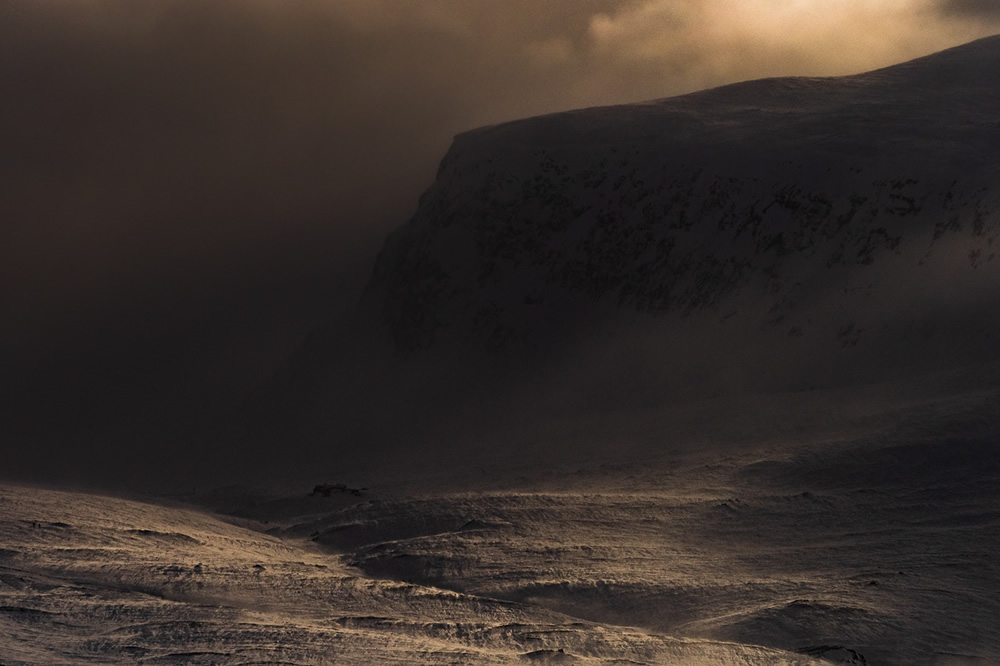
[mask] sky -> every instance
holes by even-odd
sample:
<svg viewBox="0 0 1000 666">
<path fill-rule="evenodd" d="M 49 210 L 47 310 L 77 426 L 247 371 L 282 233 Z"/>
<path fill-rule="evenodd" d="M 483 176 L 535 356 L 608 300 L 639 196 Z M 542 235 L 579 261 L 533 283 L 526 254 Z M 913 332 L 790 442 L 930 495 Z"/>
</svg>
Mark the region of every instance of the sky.
<svg viewBox="0 0 1000 666">
<path fill-rule="evenodd" d="M 455 134 L 481 125 L 566 109 L 660 98 L 735 81 L 777 75 L 837 75 L 869 70 L 1000 32 L 1000 5 L 994 0 L 418 0 L 4 0 L 0 5 L 0 357 L 5 377 L 0 396 L 28 421 L 61 421 L 64 432 L 79 433 L 81 421 L 123 427 L 122 410 L 155 414 L 209 410 L 265 377 L 310 329 L 356 302 L 385 234 L 406 222 Z"/>
</svg>

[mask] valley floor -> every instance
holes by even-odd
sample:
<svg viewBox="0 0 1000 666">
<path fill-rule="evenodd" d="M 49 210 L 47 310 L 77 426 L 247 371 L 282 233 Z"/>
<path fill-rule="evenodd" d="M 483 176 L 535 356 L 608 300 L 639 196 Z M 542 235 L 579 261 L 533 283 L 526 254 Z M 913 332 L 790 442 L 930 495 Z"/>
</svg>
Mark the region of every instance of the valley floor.
<svg viewBox="0 0 1000 666">
<path fill-rule="evenodd" d="M 813 435 L 759 441 L 753 446 L 617 461 L 576 461 L 542 471 L 528 466 L 445 489 L 434 480 L 374 488 L 359 497 L 346 493 L 309 496 L 308 491 L 238 494 L 231 489 L 188 499 L 229 512 L 227 516 L 170 500 L 144 501 L 10 485 L 0 486 L 0 664 L 145 663 L 149 664 L 482 663 L 805 664 L 988 664 L 1000 661 L 1000 464 L 996 394 L 989 390 L 907 407 L 842 437 Z"/>
</svg>

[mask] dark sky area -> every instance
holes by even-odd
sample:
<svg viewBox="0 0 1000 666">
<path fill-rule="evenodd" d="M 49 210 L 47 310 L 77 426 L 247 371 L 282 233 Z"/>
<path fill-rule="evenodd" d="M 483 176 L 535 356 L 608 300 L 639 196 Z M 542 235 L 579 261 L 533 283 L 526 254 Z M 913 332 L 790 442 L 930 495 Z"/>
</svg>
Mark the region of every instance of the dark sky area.
<svg viewBox="0 0 1000 666">
<path fill-rule="evenodd" d="M 568 108 L 638 101 L 766 75 L 841 75 L 890 64 L 1000 31 L 1000 11 L 995 0 L 846 0 L 774 2 L 770 0 L 482 0 L 393 1 L 385 0 L 4 0 L 0 5 L 0 385 L 7 448 L 38 450 L 13 471 L 30 475 L 42 456 L 57 455 L 68 469 L 87 456 L 91 440 L 108 437 L 137 461 L 161 443 L 136 444 L 135 437 L 157 421 L 164 444 L 197 431 L 211 413 L 238 401 L 247 388 L 263 380 L 306 332 L 356 301 L 385 233 L 407 221 L 454 134 L 480 125 Z"/>
</svg>

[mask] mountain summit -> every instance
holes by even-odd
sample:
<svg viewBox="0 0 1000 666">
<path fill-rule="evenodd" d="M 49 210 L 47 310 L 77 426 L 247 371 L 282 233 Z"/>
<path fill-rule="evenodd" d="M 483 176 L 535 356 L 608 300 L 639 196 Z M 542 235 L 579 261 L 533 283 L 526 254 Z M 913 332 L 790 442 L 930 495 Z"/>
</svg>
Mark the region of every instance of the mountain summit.
<svg viewBox="0 0 1000 666">
<path fill-rule="evenodd" d="M 942 365 L 987 350 L 1000 321 L 995 304 L 1000 296 L 1000 158 L 1000 39 L 999 35 L 871 73 L 843 77 L 763 79 L 650 102 L 563 112 L 479 129 L 457 136 L 411 221 L 388 237 L 363 301 L 403 355 L 462 347 L 512 354 L 548 353 L 585 340 L 627 339 L 634 330 L 652 331 L 683 360 L 707 351 L 752 373 L 761 358 L 780 356 L 803 368 L 826 357 L 830 368 L 911 367 L 914 362 Z M 732 348 L 752 351 L 753 363 Z"/>
</svg>

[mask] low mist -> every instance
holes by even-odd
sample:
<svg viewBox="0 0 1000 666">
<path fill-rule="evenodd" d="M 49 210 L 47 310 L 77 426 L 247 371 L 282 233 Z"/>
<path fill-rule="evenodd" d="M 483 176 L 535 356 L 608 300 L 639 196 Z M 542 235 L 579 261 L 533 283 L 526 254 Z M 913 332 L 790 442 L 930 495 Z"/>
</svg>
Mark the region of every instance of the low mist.
<svg viewBox="0 0 1000 666">
<path fill-rule="evenodd" d="M 182 473 L 199 460 L 227 465 L 239 440 L 232 435 L 247 400 L 274 379 L 312 330 L 330 331 L 334 320 L 357 302 L 385 234 L 407 221 L 454 134 L 480 125 L 563 109 L 652 99 L 743 79 L 780 74 L 840 74 L 878 67 L 1000 30 L 994 4 L 953 0 L 837 1 L 818 12 L 802 3 L 749 3 L 733 12 L 729 3 L 706 0 L 436 2 L 220 0 L 54 0 L 50 2 L 15 0 L 0 5 L 0 130 L 4 147 L 0 162 L 0 349 L 3 440 L 12 443 L 8 474 L 120 481 L 138 474 Z"/>
</svg>

